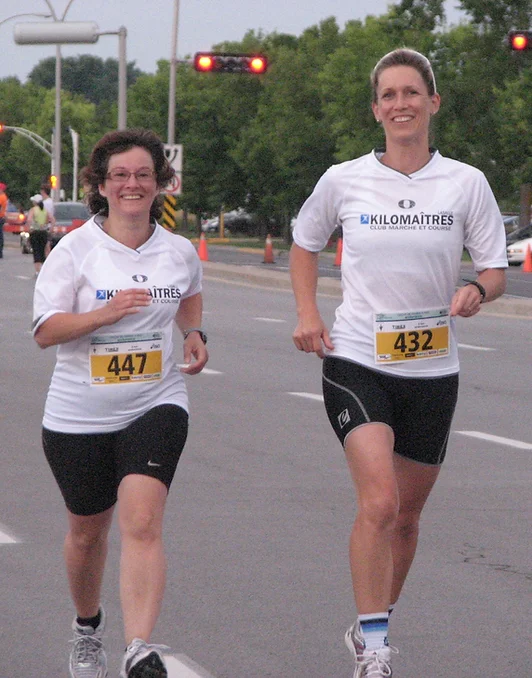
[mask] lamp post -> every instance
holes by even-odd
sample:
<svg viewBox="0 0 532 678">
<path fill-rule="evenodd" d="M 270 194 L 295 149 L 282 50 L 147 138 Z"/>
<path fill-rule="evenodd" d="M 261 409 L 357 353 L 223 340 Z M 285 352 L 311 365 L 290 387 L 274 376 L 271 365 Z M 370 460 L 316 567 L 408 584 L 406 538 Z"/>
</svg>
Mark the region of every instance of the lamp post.
<svg viewBox="0 0 532 678">
<path fill-rule="evenodd" d="M 170 66 L 169 89 L 168 120 L 168 125 L 167 141 L 170 146 L 175 143 L 175 117 L 176 95 L 176 83 L 177 51 L 178 29 L 179 7 L 179 0 L 174 0 L 174 9 L 172 35 L 171 49 Z"/>
<path fill-rule="evenodd" d="M 60 43 L 56 45 L 55 82 L 55 109 L 54 142 L 53 157 L 54 173 L 57 178 L 56 187 L 52 189 L 52 199 L 57 202 L 60 196 L 61 182 L 61 92 L 62 60 Z M 54 22 L 63 21 L 73 1 L 69 0 L 61 18 L 62 19 L 58 19 L 50 0 L 45 0 Z"/>
</svg>

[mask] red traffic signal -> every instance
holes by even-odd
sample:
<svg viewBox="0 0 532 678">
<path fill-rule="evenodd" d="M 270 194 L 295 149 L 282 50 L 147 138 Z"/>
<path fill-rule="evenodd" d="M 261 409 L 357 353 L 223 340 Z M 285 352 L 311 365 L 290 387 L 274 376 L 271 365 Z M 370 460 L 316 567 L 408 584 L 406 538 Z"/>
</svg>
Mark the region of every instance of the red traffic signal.
<svg viewBox="0 0 532 678">
<path fill-rule="evenodd" d="M 532 31 L 526 30 L 513 30 L 508 33 L 508 42 L 511 50 L 516 51 L 524 51 L 532 49 Z"/>
<path fill-rule="evenodd" d="M 245 73 L 260 74 L 265 73 L 268 67 L 268 60 L 264 55 L 237 53 L 207 52 L 197 52 L 194 57 L 194 69 L 199 72 L 236 73 Z"/>
<path fill-rule="evenodd" d="M 4 123 L 0 123 L 0 133 L 3 133 L 5 130 L 5 125 Z"/>
</svg>

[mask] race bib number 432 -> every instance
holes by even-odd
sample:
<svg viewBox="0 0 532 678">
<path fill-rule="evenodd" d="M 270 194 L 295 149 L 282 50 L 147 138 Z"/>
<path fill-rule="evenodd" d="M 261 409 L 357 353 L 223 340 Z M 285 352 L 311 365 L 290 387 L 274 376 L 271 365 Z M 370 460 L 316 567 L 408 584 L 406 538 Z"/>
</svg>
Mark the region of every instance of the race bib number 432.
<svg viewBox="0 0 532 678">
<path fill-rule="evenodd" d="M 375 314 L 374 319 L 375 351 L 375 360 L 377 364 L 443 357 L 449 355 L 450 337 L 450 317 L 448 308 L 441 308 L 421 311 L 389 314 Z"/>
<path fill-rule="evenodd" d="M 127 335 L 95 335 L 91 336 L 89 357 L 90 367 L 90 385 L 111 385 L 128 384 L 159 380 L 162 375 L 162 354 L 163 336 L 161 331 Z"/>
</svg>

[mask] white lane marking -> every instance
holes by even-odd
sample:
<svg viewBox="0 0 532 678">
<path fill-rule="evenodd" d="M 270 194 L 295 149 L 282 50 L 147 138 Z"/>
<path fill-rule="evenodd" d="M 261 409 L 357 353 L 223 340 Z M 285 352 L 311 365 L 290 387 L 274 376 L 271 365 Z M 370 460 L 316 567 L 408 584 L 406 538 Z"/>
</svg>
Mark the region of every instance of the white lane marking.
<svg viewBox="0 0 532 678">
<path fill-rule="evenodd" d="M 521 441 L 493 435 L 476 431 L 455 431 L 456 433 L 467 436 L 512 447 L 525 450 L 532 450 L 532 444 Z"/>
<path fill-rule="evenodd" d="M 29 280 L 34 278 L 36 276 L 31 276 L 15 275 L 15 278 L 23 280 Z"/>
<path fill-rule="evenodd" d="M 323 402 L 323 396 L 316 394 L 304 392 L 288 392 L 289 395 L 305 398 L 317 401 Z"/>
<path fill-rule="evenodd" d="M 19 541 L 10 535 L 8 533 L 2 525 L 0 525 L 0 544 L 9 544 L 16 543 Z"/>
<path fill-rule="evenodd" d="M 214 678 L 213 676 L 198 666 L 187 657 L 184 655 L 172 656 L 174 655 L 165 655 L 164 658 L 168 671 L 168 678 Z"/>
<path fill-rule="evenodd" d="M 466 344 L 460 343 L 458 343 L 458 347 L 468 349 L 482 351 L 494 351 L 497 349 L 492 348 Z"/>
<path fill-rule="evenodd" d="M 286 321 L 282 319 L 263 317 L 254 317 L 253 319 L 257 321 L 263 322 L 276 323 L 285 323 Z"/>
</svg>

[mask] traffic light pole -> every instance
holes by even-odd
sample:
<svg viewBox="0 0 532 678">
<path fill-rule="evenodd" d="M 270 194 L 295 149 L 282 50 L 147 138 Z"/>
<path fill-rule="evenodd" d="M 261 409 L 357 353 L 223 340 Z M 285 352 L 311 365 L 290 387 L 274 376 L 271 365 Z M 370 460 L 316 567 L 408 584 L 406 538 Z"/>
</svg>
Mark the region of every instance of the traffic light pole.
<svg viewBox="0 0 532 678">
<path fill-rule="evenodd" d="M 175 118 L 176 94 L 177 51 L 178 30 L 179 10 L 179 0 L 174 0 L 174 9 L 172 35 L 170 63 L 169 90 L 168 117 L 167 143 L 172 146 L 175 142 Z"/>
</svg>

